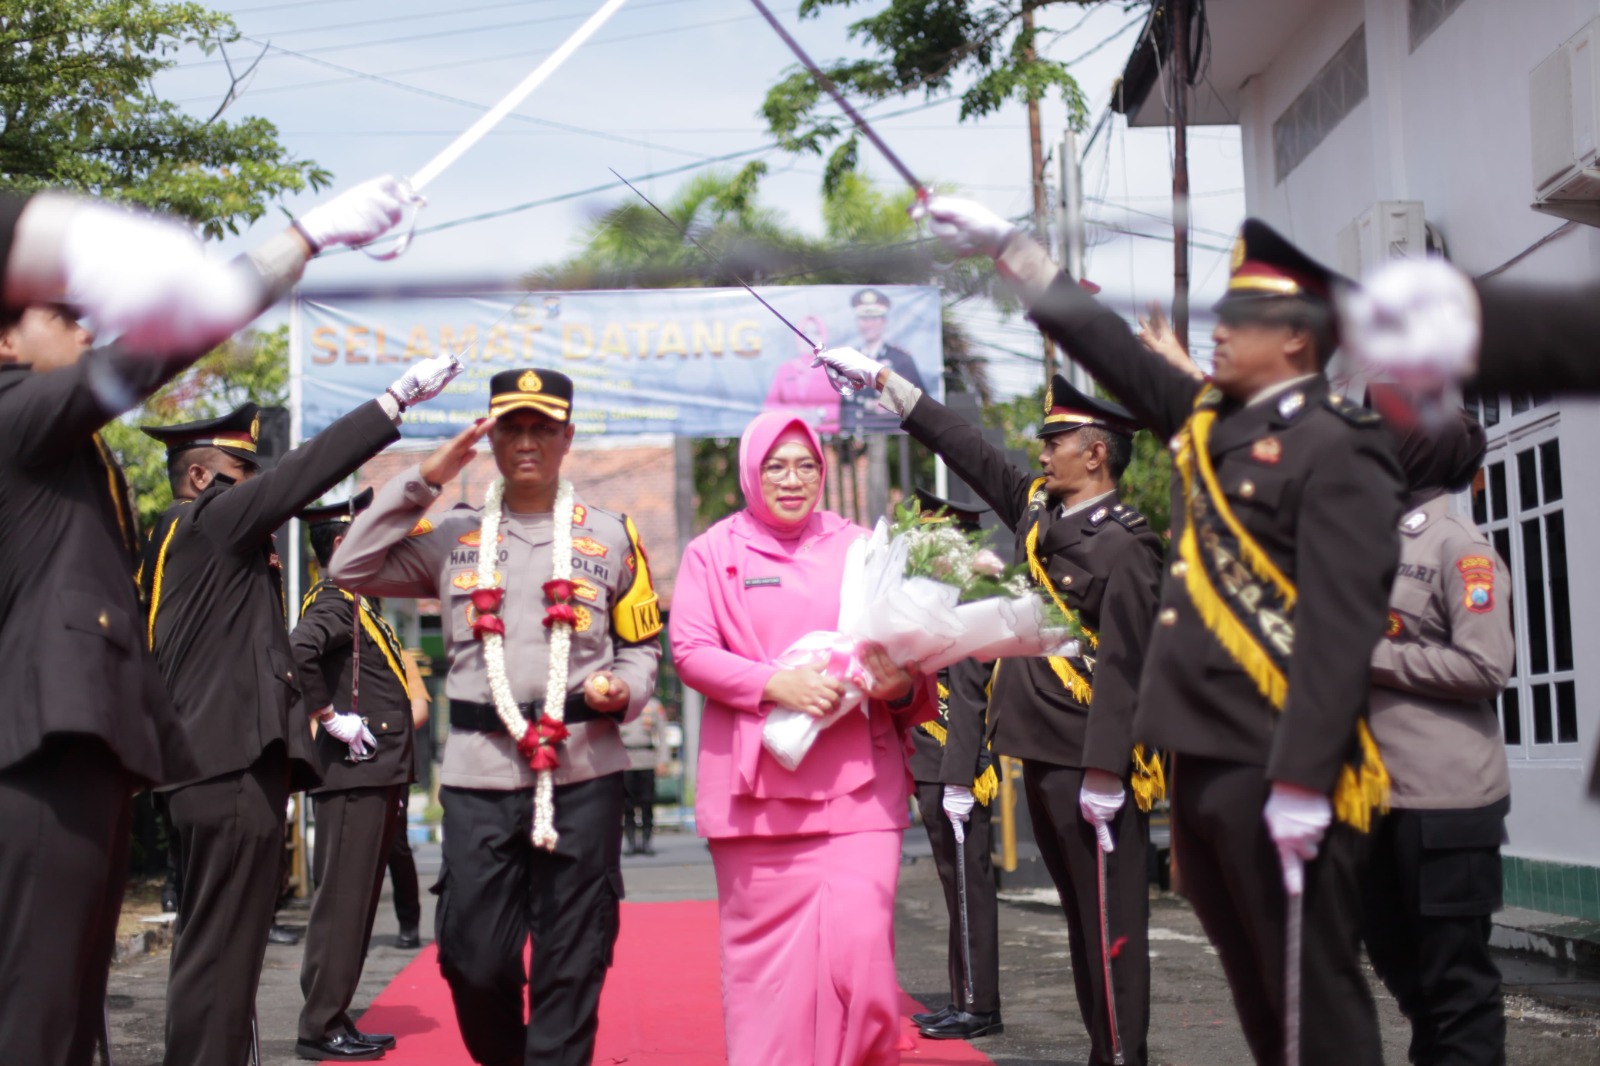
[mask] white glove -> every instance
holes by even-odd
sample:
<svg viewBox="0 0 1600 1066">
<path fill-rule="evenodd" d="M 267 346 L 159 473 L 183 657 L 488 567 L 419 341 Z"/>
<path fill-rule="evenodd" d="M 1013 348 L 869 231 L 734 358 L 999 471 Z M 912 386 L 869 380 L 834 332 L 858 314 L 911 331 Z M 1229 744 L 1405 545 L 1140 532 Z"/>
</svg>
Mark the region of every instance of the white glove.
<svg viewBox="0 0 1600 1066">
<path fill-rule="evenodd" d="M 975 800 L 972 790 L 965 786 L 946 784 L 943 788 L 943 809 L 952 823 L 963 824 L 968 821 L 975 804 Z"/>
<path fill-rule="evenodd" d="M 348 712 L 335 712 L 332 717 L 321 720 L 321 727 L 336 739 L 347 744 L 352 755 L 357 759 L 363 759 L 372 754 L 376 747 L 376 739 L 358 715 Z"/>
<path fill-rule="evenodd" d="M 1481 333 L 1481 312 L 1476 292 L 1467 276 L 1441 259 L 1405 259 L 1388 264 L 1340 301 L 1342 344 L 1369 377 L 1379 380 L 1390 379 L 1420 387 L 1438 388 L 1470 375 L 1475 369 Z"/>
<path fill-rule="evenodd" d="M 1125 804 L 1125 792 L 1119 780 L 1113 792 L 1102 787 L 1092 787 L 1090 775 L 1086 772 L 1084 782 L 1080 789 L 1080 812 L 1085 820 L 1094 826 L 1101 850 L 1106 853 L 1114 852 L 1115 846 L 1109 825 Z"/>
<path fill-rule="evenodd" d="M 917 203 L 911 210 L 912 219 L 927 218 L 931 233 L 948 248 L 960 255 L 966 256 L 978 254 L 997 256 L 1016 229 L 1015 225 L 977 202 L 948 196 L 935 196 L 925 204 Z"/>
<path fill-rule="evenodd" d="M 438 395 L 452 379 L 462 372 L 463 367 L 453 352 L 448 352 L 415 363 L 387 389 L 403 407 L 429 400 Z"/>
<path fill-rule="evenodd" d="M 96 202 L 84 202 L 73 211 L 63 231 L 61 249 L 65 302 L 85 312 L 101 339 L 116 340 L 131 354 L 160 356 L 206 350 L 247 324 L 259 311 L 259 295 L 244 273 L 207 257 L 190 229 L 173 221 Z"/>
<path fill-rule="evenodd" d="M 1304 864 L 1315 858 L 1321 841 L 1332 820 L 1332 808 L 1328 797 L 1291 786 L 1275 783 L 1264 808 L 1264 818 L 1270 835 L 1278 849 L 1286 891 L 1291 895 L 1301 895 L 1304 887 Z"/>
<path fill-rule="evenodd" d="M 355 186 L 314 207 L 298 220 L 298 226 L 319 251 L 330 246 L 354 246 L 368 243 L 382 236 L 402 220 L 406 206 L 425 202 L 404 181 L 391 175 L 384 175 Z"/>
<path fill-rule="evenodd" d="M 812 367 L 821 366 L 826 369 L 830 382 L 837 391 L 847 398 L 864 389 L 876 389 L 878 376 L 886 366 L 851 348 L 840 347 L 818 349 L 815 354 Z"/>
</svg>

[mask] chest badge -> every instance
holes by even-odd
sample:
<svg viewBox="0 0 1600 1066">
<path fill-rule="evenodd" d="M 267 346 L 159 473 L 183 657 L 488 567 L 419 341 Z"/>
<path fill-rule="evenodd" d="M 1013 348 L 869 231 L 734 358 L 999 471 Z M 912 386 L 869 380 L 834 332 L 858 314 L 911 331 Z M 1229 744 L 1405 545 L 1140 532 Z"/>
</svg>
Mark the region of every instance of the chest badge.
<svg viewBox="0 0 1600 1066">
<path fill-rule="evenodd" d="M 574 621 L 573 626 L 575 631 L 580 633 L 588 631 L 593 623 L 593 616 L 589 609 L 581 605 L 576 605 L 574 609 Z"/>
<path fill-rule="evenodd" d="M 602 558 L 608 554 L 608 548 L 596 539 L 589 537 L 573 538 L 572 545 L 573 549 L 584 556 Z"/>
<path fill-rule="evenodd" d="M 1400 616 L 1397 612 L 1391 611 L 1388 614 L 1385 635 L 1386 639 L 1392 640 L 1400 636 L 1403 632 L 1404 628 L 1402 620 Z"/>
<path fill-rule="evenodd" d="M 1277 410 L 1281 418 L 1288 420 L 1295 418 L 1305 406 L 1305 394 L 1299 390 L 1291 390 L 1278 401 Z"/>
<path fill-rule="evenodd" d="M 1254 442 L 1251 449 L 1251 458 L 1256 462 L 1268 465 L 1275 465 L 1281 461 L 1283 451 L 1281 439 L 1274 436 L 1268 436 Z"/>
</svg>

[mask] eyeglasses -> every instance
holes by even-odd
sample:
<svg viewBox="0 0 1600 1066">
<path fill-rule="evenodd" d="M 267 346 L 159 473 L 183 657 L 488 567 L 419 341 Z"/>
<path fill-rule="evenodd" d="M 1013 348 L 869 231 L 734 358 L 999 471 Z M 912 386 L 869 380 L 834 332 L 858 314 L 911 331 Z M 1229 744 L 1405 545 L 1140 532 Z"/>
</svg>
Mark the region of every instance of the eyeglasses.
<svg viewBox="0 0 1600 1066">
<path fill-rule="evenodd" d="M 765 481 L 774 484 L 779 484 L 787 480 L 792 473 L 801 482 L 807 484 L 815 483 L 820 479 L 822 472 L 821 464 L 812 460 L 805 460 L 791 465 L 779 462 L 764 463 L 761 473 Z"/>
</svg>

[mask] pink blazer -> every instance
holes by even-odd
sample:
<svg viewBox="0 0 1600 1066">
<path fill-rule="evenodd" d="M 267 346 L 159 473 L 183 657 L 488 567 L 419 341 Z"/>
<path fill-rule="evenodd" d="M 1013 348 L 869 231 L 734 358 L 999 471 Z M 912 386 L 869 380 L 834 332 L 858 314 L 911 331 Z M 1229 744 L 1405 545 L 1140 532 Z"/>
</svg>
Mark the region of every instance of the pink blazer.
<svg viewBox="0 0 1600 1066">
<path fill-rule="evenodd" d="M 762 721 L 772 705 L 760 699 L 766 683 L 778 669 L 771 662 L 802 634 L 836 627 L 845 554 L 850 544 L 867 531 L 834 513 L 815 511 L 796 541 L 780 540 L 745 511 L 723 520 L 690 543 L 680 565 L 669 621 L 674 663 L 682 680 L 707 698 L 701 727 L 696 803 L 697 829 L 705 837 L 767 836 L 840 833 L 904 827 L 907 816 L 909 727 L 937 715 L 933 679 L 923 677 L 911 706 L 897 714 L 878 701 L 869 702 L 870 715 L 851 715 L 825 730 L 796 771 L 785 770 L 764 751 L 761 742 Z"/>
</svg>

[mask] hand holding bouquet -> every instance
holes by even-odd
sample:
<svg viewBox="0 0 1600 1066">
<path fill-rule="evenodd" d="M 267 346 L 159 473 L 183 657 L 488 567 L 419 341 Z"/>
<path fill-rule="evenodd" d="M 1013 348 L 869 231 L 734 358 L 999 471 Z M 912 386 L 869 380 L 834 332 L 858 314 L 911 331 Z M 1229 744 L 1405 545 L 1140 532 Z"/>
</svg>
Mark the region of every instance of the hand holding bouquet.
<svg viewBox="0 0 1600 1066">
<path fill-rule="evenodd" d="M 888 661 L 932 673 L 962 659 L 1076 654 L 1077 625 L 1035 591 L 1022 568 L 1007 568 L 996 554 L 982 547 L 982 534 L 966 534 L 948 523 L 927 521 L 915 503 L 898 509 L 893 527 L 881 519 L 871 536 L 852 545 L 845 563 L 838 630 L 806 634 L 777 658 L 777 665 L 790 669 L 810 667 L 843 687 L 836 707 L 822 715 L 778 704 L 768 715 L 763 728 L 763 746 L 784 768 L 795 769 L 823 729 L 847 714 L 865 708 L 867 693 L 878 686 L 863 660 L 871 644 L 879 646 Z"/>
</svg>

